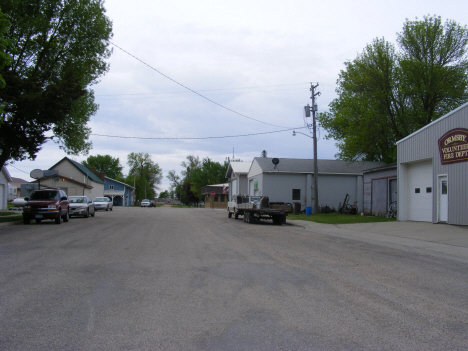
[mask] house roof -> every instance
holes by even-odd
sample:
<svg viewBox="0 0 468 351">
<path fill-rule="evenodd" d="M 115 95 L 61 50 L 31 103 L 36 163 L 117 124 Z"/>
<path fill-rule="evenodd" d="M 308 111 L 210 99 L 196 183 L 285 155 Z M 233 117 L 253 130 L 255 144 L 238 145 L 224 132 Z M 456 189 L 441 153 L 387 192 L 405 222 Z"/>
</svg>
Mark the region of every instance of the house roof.
<svg viewBox="0 0 468 351">
<path fill-rule="evenodd" d="M 21 178 L 13 177 L 10 178 L 12 179 L 11 183 L 20 184 L 24 184 L 29 183 L 29 182 Z"/>
<path fill-rule="evenodd" d="M 8 182 L 12 182 L 12 179 L 9 173 L 9 172 L 6 167 L 3 166 L 1 170 L 4 174 L 7 181 Z"/>
<path fill-rule="evenodd" d="M 459 111 L 465 108 L 468 108 L 468 102 L 451 111 L 445 115 L 439 118 L 423 127 L 409 135 L 402 139 L 396 142 L 396 144 L 398 144 L 410 138 L 428 128 L 440 122 L 454 114 Z"/>
<path fill-rule="evenodd" d="M 360 174 L 369 169 L 385 166 L 386 164 L 383 162 L 357 161 L 349 163 L 350 162 L 339 160 L 328 160 L 320 159 L 317 160 L 318 172 L 322 174 L 328 173 L 331 174 Z M 314 170 L 314 163 L 312 159 L 302 159 L 280 158 L 276 168 L 272 162 L 272 158 L 255 157 L 254 159 L 259 165 L 263 172 L 301 173 L 312 173 Z"/>
<path fill-rule="evenodd" d="M 88 175 L 88 176 L 91 180 L 96 182 L 99 183 L 104 183 L 104 181 L 97 176 L 94 172 L 82 164 L 72 160 L 67 157 L 64 157 L 64 158 L 48 169 L 51 170 L 59 164 L 64 161 L 68 161 L 81 171 L 84 175 Z"/>
<path fill-rule="evenodd" d="M 125 183 L 119 181 L 106 176 L 103 178 L 111 180 L 118 183 L 122 184 L 129 188 L 134 189 L 134 187 Z"/>
<path fill-rule="evenodd" d="M 70 182 L 77 184 L 86 188 L 92 189 L 94 187 L 92 186 L 87 184 L 76 180 L 62 175 L 58 178 L 65 179 Z M 53 176 L 49 176 L 41 178 L 41 180 L 45 179 L 49 179 L 57 177 L 57 175 L 51 175 Z M 35 180 L 30 183 L 38 183 L 39 181 L 40 180 Z"/>
<path fill-rule="evenodd" d="M 230 162 L 227 170 L 226 177 L 226 178 L 230 178 L 231 174 L 231 173 L 235 173 L 246 174 L 249 172 L 252 162 Z"/>
<path fill-rule="evenodd" d="M 217 194 L 222 194 L 224 193 L 223 190 L 224 187 L 228 187 L 229 183 L 222 183 L 224 184 L 207 185 L 203 187 L 200 189 L 201 195 L 205 195 L 210 193 L 213 191 Z"/>
</svg>

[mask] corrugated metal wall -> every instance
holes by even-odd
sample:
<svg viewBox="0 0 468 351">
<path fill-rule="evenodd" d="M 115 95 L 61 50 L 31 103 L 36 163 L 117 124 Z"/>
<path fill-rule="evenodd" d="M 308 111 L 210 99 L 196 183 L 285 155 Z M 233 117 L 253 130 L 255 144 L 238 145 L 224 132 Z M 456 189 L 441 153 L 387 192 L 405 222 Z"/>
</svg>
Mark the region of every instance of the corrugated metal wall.
<svg viewBox="0 0 468 351">
<path fill-rule="evenodd" d="M 441 164 L 438 145 L 438 140 L 447 132 L 456 128 L 468 128 L 468 104 L 466 104 L 427 126 L 410 136 L 398 142 L 398 161 L 399 189 L 404 179 L 400 179 L 404 171 L 401 164 L 413 162 L 425 159 L 432 159 L 433 169 L 433 212 L 432 217 L 435 224 L 438 220 L 438 210 L 437 183 L 438 175 L 444 174 L 448 174 L 449 197 L 448 224 L 468 225 L 468 162 L 463 162 L 445 165 Z M 399 200 L 403 194 L 399 191 Z"/>
</svg>

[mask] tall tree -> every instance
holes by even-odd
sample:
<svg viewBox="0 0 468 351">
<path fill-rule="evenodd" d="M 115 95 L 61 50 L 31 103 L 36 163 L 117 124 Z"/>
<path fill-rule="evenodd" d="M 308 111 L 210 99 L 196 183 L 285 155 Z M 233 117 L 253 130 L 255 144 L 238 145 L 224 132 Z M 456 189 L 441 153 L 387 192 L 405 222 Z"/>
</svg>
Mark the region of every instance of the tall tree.
<svg viewBox="0 0 468 351">
<path fill-rule="evenodd" d="M 84 165 L 91 168 L 94 168 L 96 172 L 105 173 L 107 177 L 118 180 L 122 178 L 122 172 L 123 168 L 120 162 L 119 158 L 115 158 L 109 155 L 99 155 L 94 156 L 89 156 L 85 162 L 83 162 Z"/>
<path fill-rule="evenodd" d="M 0 138 L 0 167 L 8 160 L 34 159 L 42 144 L 51 139 L 58 143 L 60 148 L 70 154 L 87 153 L 91 147 L 89 140 L 90 129 L 86 124 L 97 109 L 92 90 L 88 88 L 97 82 L 100 76 L 106 73 L 109 67 L 105 60 L 112 54 L 108 47 L 112 32 L 112 23 L 106 16 L 102 0 L 54 0 L 42 1 L 16 0 L 2 0 L 0 6 L 11 24 L 2 38 L 7 41 L 5 53 L 12 57 L 11 63 L 0 69 L 0 73 L 6 84 L 5 88 L 0 90 L 0 101 L 4 108 L 1 115 Z"/>
<path fill-rule="evenodd" d="M 162 170 L 157 163 L 154 162 L 148 153 L 132 153 L 127 156 L 127 163 L 130 168 L 128 177 L 127 178 L 127 182 L 131 184 L 135 179 L 136 189 L 136 199 L 141 200 L 145 198 L 152 199 L 156 197 L 156 191 L 161 183 L 162 179 Z"/>
<path fill-rule="evenodd" d="M 338 157 L 347 160 L 366 160 L 390 162 L 396 162 L 396 142 L 465 102 L 468 101 L 468 61 L 466 53 L 468 45 L 468 29 L 448 20 L 443 26 L 440 18 L 426 17 L 421 21 L 406 21 L 402 32 L 398 35 L 399 53 L 392 44 L 383 39 L 376 39 L 370 44 L 353 60 L 345 63 L 346 69 L 340 72 L 336 91 L 338 96 L 330 105 L 330 112 L 319 114 L 318 120 L 328 133 L 327 137 L 336 139 L 339 150 Z"/>
<path fill-rule="evenodd" d="M 10 25 L 10 22 L 5 14 L 0 10 L 0 70 L 1 70 L 12 61 L 12 57 L 6 53 L 9 44 L 9 40 L 5 38 L 5 33 L 7 32 Z M 5 88 L 5 81 L 0 74 L 0 89 Z M 0 113 L 2 107 L 0 104 Z"/>
<path fill-rule="evenodd" d="M 207 185 L 217 184 L 221 184 L 226 182 L 226 174 L 228 166 L 228 163 L 221 164 L 218 162 L 213 161 L 208 157 L 203 159 L 201 166 L 193 170 L 191 176 L 190 182 L 192 191 L 196 196 L 201 197 L 201 188 Z"/>
</svg>

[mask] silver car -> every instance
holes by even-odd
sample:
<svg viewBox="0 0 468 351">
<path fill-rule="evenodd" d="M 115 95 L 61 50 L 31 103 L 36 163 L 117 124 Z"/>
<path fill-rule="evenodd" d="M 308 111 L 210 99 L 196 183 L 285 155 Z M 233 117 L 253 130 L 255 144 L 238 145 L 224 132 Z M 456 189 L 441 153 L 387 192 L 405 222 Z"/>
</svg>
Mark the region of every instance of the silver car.
<svg viewBox="0 0 468 351">
<path fill-rule="evenodd" d="M 109 198 L 105 197 L 98 197 L 93 200 L 96 210 L 104 210 L 108 211 L 108 210 L 112 211 L 113 207 L 113 203 Z"/>
<path fill-rule="evenodd" d="M 69 215 L 72 216 L 82 216 L 86 218 L 90 216 L 94 217 L 96 212 L 94 204 L 89 197 L 85 196 L 69 196 L 69 206 L 70 210 Z"/>
<path fill-rule="evenodd" d="M 143 199 L 140 204 L 142 208 L 143 207 L 150 207 L 151 203 L 149 199 Z"/>
</svg>

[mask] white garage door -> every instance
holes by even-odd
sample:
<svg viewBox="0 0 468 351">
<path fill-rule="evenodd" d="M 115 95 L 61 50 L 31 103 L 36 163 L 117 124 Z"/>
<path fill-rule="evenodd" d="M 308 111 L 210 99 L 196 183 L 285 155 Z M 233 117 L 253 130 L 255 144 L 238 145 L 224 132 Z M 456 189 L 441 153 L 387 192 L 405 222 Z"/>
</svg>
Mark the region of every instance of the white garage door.
<svg viewBox="0 0 468 351">
<path fill-rule="evenodd" d="M 432 222 L 433 192 L 432 161 L 425 161 L 412 164 L 408 166 L 408 220 L 413 221 L 423 221 Z"/>
</svg>

